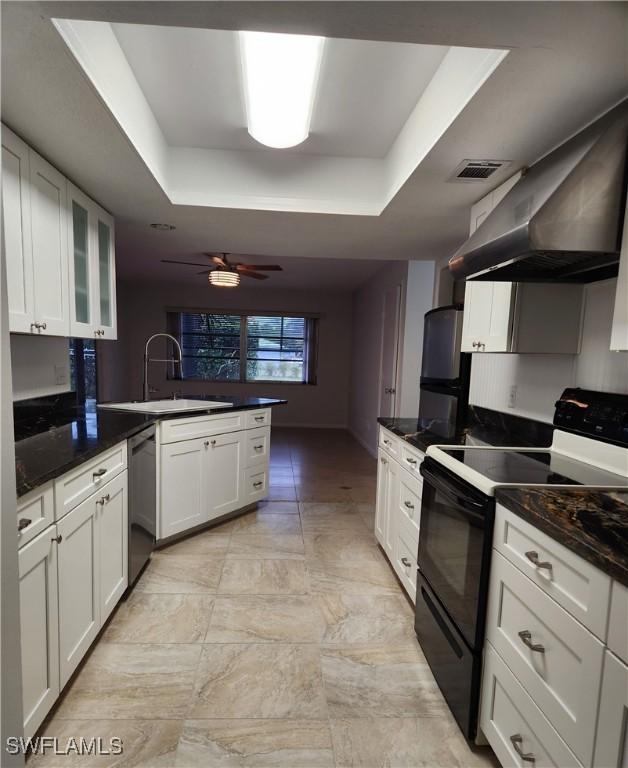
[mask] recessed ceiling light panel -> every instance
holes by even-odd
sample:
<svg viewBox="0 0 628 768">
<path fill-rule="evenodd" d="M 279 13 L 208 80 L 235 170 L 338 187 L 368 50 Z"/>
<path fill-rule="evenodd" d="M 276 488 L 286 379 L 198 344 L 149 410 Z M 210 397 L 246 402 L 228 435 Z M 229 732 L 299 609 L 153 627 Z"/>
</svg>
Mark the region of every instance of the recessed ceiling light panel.
<svg viewBox="0 0 628 768">
<path fill-rule="evenodd" d="M 260 143 L 273 148 L 288 148 L 302 143 L 308 136 L 325 37 L 242 31 L 239 34 L 248 128 L 249 134 Z"/>
</svg>

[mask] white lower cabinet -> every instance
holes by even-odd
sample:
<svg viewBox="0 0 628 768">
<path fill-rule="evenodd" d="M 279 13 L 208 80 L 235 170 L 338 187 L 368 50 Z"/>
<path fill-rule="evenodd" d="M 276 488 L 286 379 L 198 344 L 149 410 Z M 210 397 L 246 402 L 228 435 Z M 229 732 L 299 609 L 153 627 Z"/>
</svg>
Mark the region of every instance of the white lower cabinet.
<svg viewBox="0 0 628 768">
<path fill-rule="evenodd" d="M 504 766 L 580 766 L 602 768 L 628 768 L 628 665 L 609 650 L 612 643 L 624 644 L 626 616 L 624 589 L 586 561 L 497 503 L 488 603 L 487 624 L 480 718 L 481 729 Z M 613 593 L 616 597 L 615 604 L 608 598 Z"/>
<path fill-rule="evenodd" d="M 100 628 L 99 560 L 100 554 L 97 536 L 97 511 L 96 496 L 91 496 L 57 522 L 59 541 L 58 566 L 60 681 L 63 687 L 97 635 Z"/>
<path fill-rule="evenodd" d="M 268 493 L 268 474 L 270 443 L 270 426 L 259 427 L 256 417 L 268 424 L 270 420 L 270 410 L 229 413 L 164 421 L 160 426 L 159 437 L 159 492 L 160 503 L 158 539 L 165 539 L 221 517 L 265 498 Z"/>
<path fill-rule="evenodd" d="M 422 479 L 419 471 L 423 458 L 423 454 L 386 429 L 380 427 L 379 440 L 375 525 L 375 535 L 391 563 L 403 587 L 412 601 L 416 600 L 417 566 L 418 546 L 422 492 Z"/>
<path fill-rule="evenodd" d="M 19 576 L 23 705 L 24 719 L 24 734 L 27 739 L 34 734 L 59 694 L 58 606 L 57 595 L 57 557 L 56 528 L 53 524 L 19 551 Z"/>
<path fill-rule="evenodd" d="M 100 489 L 57 520 L 19 550 L 20 598 L 24 731 L 26 738 L 34 734 L 95 638 L 127 586 L 127 539 L 128 531 L 127 494 L 127 471 L 124 470 Z"/>
<path fill-rule="evenodd" d="M 604 668 L 594 761 L 595 768 L 626 768 L 628 764 L 628 666 L 607 649 L 605 653 Z"/>
</svg>

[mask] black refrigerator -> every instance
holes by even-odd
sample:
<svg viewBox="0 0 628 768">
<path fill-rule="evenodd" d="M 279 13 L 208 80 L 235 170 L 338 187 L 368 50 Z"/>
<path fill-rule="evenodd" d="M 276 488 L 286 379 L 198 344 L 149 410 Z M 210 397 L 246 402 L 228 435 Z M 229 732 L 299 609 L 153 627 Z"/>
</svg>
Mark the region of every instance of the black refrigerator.
<svg viewBox="0 0 628 768">
<path fill-rule="evenodd" d="M 460 352 L 462 336 L 463 305 L 449 305 L 431 310 L 425 314 L 418 422 L 421 430 L 432 433 L 447 439 L 453 438 L 465 425 L 467 414 L 471 360 L 471 354 Z"/>
</svg>

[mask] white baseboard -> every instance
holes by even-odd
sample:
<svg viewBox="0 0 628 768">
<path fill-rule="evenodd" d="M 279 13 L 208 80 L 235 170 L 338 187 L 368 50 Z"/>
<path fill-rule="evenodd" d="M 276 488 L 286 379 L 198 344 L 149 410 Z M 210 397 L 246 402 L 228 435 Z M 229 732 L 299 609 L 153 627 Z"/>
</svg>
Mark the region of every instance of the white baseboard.
<svg viewBox="0 0 628 768">
<path fill-rule="evenodd" d="M 286 423 L 272 422 L 270 426 L 284 428 L 297 428 L 340 429 L 350 431 L 347 424 L 331 424 L 309 423 Z"/>
<path fill-rule="evenodd" d="M 348 430 L 354 438 L 373 458 L 377 459 L 377 448 L 369 444 L 355 431 L 349 427 Z"/>
</svg>

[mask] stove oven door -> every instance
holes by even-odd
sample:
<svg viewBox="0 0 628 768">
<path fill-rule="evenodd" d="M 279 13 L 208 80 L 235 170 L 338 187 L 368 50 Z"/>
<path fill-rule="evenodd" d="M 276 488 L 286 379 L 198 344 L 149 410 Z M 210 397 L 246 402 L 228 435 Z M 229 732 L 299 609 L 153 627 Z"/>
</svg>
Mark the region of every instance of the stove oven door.
<svg viewBox="0 0 628 768">
<path fill-rule="evenodd" d="M 421 523 L 418 556 L 419 570 L 446 613 L 472 650 L 481 650 L 483 640 L 494 511 L 494 500 L 465 482 L 428 456 L 420 468 L 424 479 L 422 496 Z"/>
</svg>

